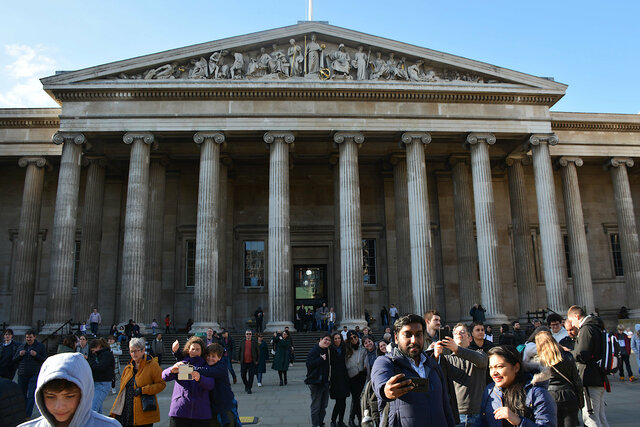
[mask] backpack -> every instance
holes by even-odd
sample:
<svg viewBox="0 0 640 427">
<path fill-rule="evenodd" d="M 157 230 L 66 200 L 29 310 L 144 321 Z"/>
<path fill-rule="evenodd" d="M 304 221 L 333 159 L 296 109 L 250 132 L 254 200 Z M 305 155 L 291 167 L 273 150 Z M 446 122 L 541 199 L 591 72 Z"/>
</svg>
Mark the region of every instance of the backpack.
<svg viewBox="0 0 640 427">
<path fill-rule="evenodd" d="M 601 358 L 596 362 L 601 371 L 606 375 L 615 374 L 618 370 L 618 357 L 620 356 L 621 350 L 617 338 L 613 335 L 605 331 L 602 331 L 601 340 Z"/>
<path fill-rule="evenodd" d="M 368 380 L 360 397 L 360 404 L 362 412 L 361 427 L 384 427 L 388 426 L 389 404 L 385 402 L 383 408 L 382 413 L 379 412 L 378 399 L 373 388 L 371 380 Z M 393 363 L 394 371 L 394 376 L 403 372 L 401 370 L 396 363 Z"/>
</svg>

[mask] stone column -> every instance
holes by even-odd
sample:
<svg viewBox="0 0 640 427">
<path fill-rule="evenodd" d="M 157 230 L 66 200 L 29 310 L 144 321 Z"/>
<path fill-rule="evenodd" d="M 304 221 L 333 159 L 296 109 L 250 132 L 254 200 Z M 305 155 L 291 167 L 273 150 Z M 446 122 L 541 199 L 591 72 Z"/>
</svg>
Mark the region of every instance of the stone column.
<svg viewBox="0 0 640 427">
<path fill-rule="evenodd" d="M 507 323 L 508 319 L 503 310 L 499 260 L 498 253 L 498 242 L 491 169 L 489 151 L 489 145 L 493 145 L 497 141 L 493 134 L 480 134 L 472 133 L 467 136 L 466 145 L 470 147 L 477 237 L 477 245 L 480 275 L 482 305 L 487 310 L 486 317 L 488 323 L 493 324 Z"/>
<path fill-rule="evenodd" d="M 411 263 L 412 293 L 413 305 L 412 312 L 421 315 L 436 306 L 435 284 L 436 280 L 433 261 L 433 248 L 430 227 L 430 215 L 427 191 L 427 182 L 424 146 L 431 142 L 431 137 L 428 133 L 418 132 L 408 132 L 403 134 L 401 140 L 406 149 L 407 177 Z"/>
<path fill-rule="evenodd" d="M 358 161 L 358 148 L 364 141 L 364 136 L 357 132 L 339 132 L 334 135 L 334 142 L 338 144 L 339 152 L 340 229 L 340 253 L 341 263 L 340 268 L 342 308 L 343 312 L 338 314 L 342 326 L 346 325 L 349 329 L 367 326 L 364 317 L 364 295 L 362 246 L 360 204 L 359 174 Z"/>
<path fill-rule="evenodd" d="M 558 164 L 561 168 L 561 172 L 566 223 L 569 243 L 570 261 L 573 284 L 573 303 L 585 308 L 588 313 L 592 313 L 595 308 L 594 298 L 584 220 L 576 167 L 583 166 L 583 160 L 578 157 L 564 157 L 558 158 Z"/>
<path fill-rule="evenodd" d="M 194 141 L 201 146 L 198 198 L 195 274 L 195 283 L 193 305 L 194 322 L 191 332 L 206 332 L 207 328 L 221 330 L 218 321 L 219 313 L 216 309 L 219 295 L 219 270 L 220 200 L 220 146 L 226 140 L 221 132 L 199 132 L 194 135 Z"/>
<path fill-rule="evenodd" d="M 564 243 L 561 234 L 556 200 L 554 179 L 549 149 L 549 145 L 555 145 L 559 142 L 556 134 L 538 134 L 530 136 L 529 143 L 533 157 L 533 165 L 537 200 L 546 291 L 548 307 L 559 313 L 565 312 L 569 306 L 567 298 L 566 283 L 567 276 Z"/>
<path fill-rule="evenodd" d="M 86 140 L 82 133 L 58 132 L 53 137 L 53 142 L 58 145 L 63 144 L 57 191 L 52 234 L 51 263 L 49 278 L 49 298 L 47 306 L 46 323 L 41 332 L 45 333 L 51 333 L 72 317 L 72 303 L 71 296 L 74 283 L 75 242 L 77 213 L 78 195 L 81 167 L 82 145 Z"/>
<path fill-rule="evenodd" d="M 11 285 L 12 291 L 10 325 L 16 335 L 23 335 L 25 331 L 32 327 L 34 293 L 36 284 L 38 243 L 39 237 L 41 209 L 45 167 L 50 166 L 44 157 L 24 157 L 18 160 L 19 167 L 26 167 L 26 170 L 18 232 L 14 248 L 14 264 L 12 268 Z"/>
<path fill-rule="evenodd" d="M 263 139 L 269 145 L 270 153 L 269 178 L 269 212 L 268 267 L 269 311 L 265 331 L 281 330 L 288 326 L 290 330 L 295 331 L 292 320 L 295 314 L 293 307 L 294 297 L 291 270 L 290 220 L 289 173 L 289 152 L 290 146 L 294 141 L 294 135 L 289 132 L 266 132 Z"/>
<path fill-rule="evenodd" d="M 627 170 L 635 164 L 631 158 L 611 158 L 605 166 L 610 168 L 612 178 L 616 211 L 618 223 L 618 230 L 621 248 L 625 282 L 627 288 L 624 296 L 627 306 L 631 307 L 630 314 L 631 319 L 640 317 L 640 244 L 635 220 L 635 216 Z"/>
<path fill-rule="evenodd" d="M 98 305 L 98 291 L 101 241 L 106 159 L 102 157 L 96 157 L 84 156 L 83 161 L 83 166 L 88 166 L 85 189 L 85 196 L 82 216 L 80 253 L 77 282 L 77 300 L 75 304 L 75 320 L 80 321 L 87 318 L 94 308 L 101 309 Z"/>
<path fill-rule="evenodd" d="M 397 265 L 398 295 L 404 297 L 412 294 L 411 283 L 411 270 L 405 266 L 410 265 L 411 258 L 409 233 L 409 216 L 407 172 L 407 167 L 406 156 L 395 155 L 390 159 L 393 166 L 394 192 L 395 220 L 396 228 L 396 241 Z M 408 311 L 408 301 L 392 301 L 388 301 L 400 307 L 401 310 Z M 390 304 L 384 304 L 388 308 Z"/>
<path fill-rule="evenodd" d="M 137 322 L 143 331 L 144 326 L 143 322 L 145 303 L 144 298 L 146 247 L 146 236 L 149 200 L 148 194 L 149 184 L 149 163 L 151 146 L 154 142 L 154 136 L 150 133 L 126 133 L 123 138 L 125 144 L 131 145 L 124 231 L 120 311 L 120 323 L 126 323 L 130 318 Z"/>
<path fill-rule="evenodd" d="M 506 159 L 508 170 L 508 178 L 512 226 L 512 237 L 514 246 L 516 279 L 519 307 L 519 317 L 522 321 L 527 319 L 527 311 L 533 311 L 546 306 L 546 300 L 542 307 L 538 307 L 536 295 L 536 280 L 533 250 L 529 222 L 527 196 L 523 166 L 530 164 L 530 159 L 527 155 L 520 157 L 510 157 Z"/>
<path fill-rule="evenodd" d="M 474 237 L 473 198 L 468 156 L 451 156 L 448 161 L 451 166 L 454 197 L 454 211 L 457 264 L 462 321 L 470 321 L 469 309 L 474 305 L 481 302 L 478 280 L 476 245 Z"/>
<path fill-rule="evenodd" d="M 150 325 L 155 317 L 160 325 L 162 317 L 161 309 L 163 241 L 164 234 L 164 207 L 166 176 L 166 167 L 169 161 L 165 156 L 155 158 L 151 157 L 149 179 L 149 204 L 147 216 L 145 273 L 144 300 L 145 304 L 143 323 Z"/>
</svg>

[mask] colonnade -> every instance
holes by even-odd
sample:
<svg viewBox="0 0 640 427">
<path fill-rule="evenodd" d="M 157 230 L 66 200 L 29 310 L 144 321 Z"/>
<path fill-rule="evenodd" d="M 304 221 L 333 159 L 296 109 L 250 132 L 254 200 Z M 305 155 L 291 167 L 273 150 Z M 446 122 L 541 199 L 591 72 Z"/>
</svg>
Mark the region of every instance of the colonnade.
<svg viewBox="0 0 640 427">
<path fill-rule="evenodd" d="M 555 134 L 530 135 L 525 152 L 530 150 L 533 158 L 523 155 L 506 158 L 520 315 L 535 307 L 535 276 L 523 168 L 532 161 L 538 209 L 547 305 L 560 313 L 573 301 L 592 311 L 594 305 L 586 239 L 576 167 L 583 165 L 579 157 L 561 157 L 555 162 L 561 173 L 574 293 L 569 299 L 564 246 L 561 234 L 549 146 L 559 143 Z M 45 332 L 54 330 L 71 317 L 77 203 L 82 160 L 88 168 L 83 216 L 81 220 L 82 238 L 78 284 L 78 307 L 85 311 L 96 302 L 95 285 L 98 281 L 100 233 L 106 159 L 82 155 L 83 133 L 57 132 L 52 141 L 63 145 L 52 235 L 51 260 Z M 470 133 L 463 144 L 471 153 L 450 157 L 454 190 L 455 228 L 462 312 L 480 300 L 487 311 L 487 320 L 492 323 L 505 322 L 498 253 L 498 239 L 489 149 L 496 141 L 495 135 Z M 122 140 L 131 146 L 122 256 L 122 279 L 119 321 L 131 318 L 148 323 L 159 308 L 161 273 L 155 260 L 159 260 L 166 162 L 151 159 L 151 150 L 156 144 L 153 133 L 127 133 Z M 406 254 L 410 261 L 410 289 L 414 312 L 421 313 L 436 306 L 434 255 L 430 226 L 425 150 L 432 136 L 424 131 L 403 133 L 400 143 L 405 154 L 393 158 L 398 228 L 398 242 L 409 244 Z M 226 141 L 223 132 L 198 132 L 193 139 L 200 147 L 193 329 L 219 328 L 219 262 L 222 216 L 220 146 Z M 293 298 L 291 267 L 289 172 L 289 150 L 295 139 L 292 132 L 266 132 L 263 138 L 269 149 L 268 299 L 267 331 L 292 326 Z M 340 285 L 342 305 L 341 322 L 349 327 L 365 325 L 358 149 L 366 140 L 360 132 L 337 132 L 333 139 L 338 148 L 339 210 Z M 46 160 L 42 158 L 22 158 L 19 164 L 27 168 L 12 278 L 13 298 L 11 325 L 17 328 L 31 325 L 35 283 L 37 238 Z M 611 170 L 629 304 L 637 315 L 640 307 L 640 247 L 627 171 L 633 160 L 612 157 L 605 166 Z"/>
</svg>

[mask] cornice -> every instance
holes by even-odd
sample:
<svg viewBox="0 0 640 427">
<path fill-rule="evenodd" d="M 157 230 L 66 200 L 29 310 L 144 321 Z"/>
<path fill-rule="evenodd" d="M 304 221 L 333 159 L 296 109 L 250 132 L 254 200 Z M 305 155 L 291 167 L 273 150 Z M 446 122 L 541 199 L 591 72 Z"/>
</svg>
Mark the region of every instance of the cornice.
<svg viewBox="0 0 640 427">
<path fill-rule="evenodd" d="M 60 122 L 59 118 L 0 118 L 0 128 L 60 128 Z"/>
<path fill-rule="evenodd" d="M 364 90 L 352 89 L 335 90 L 318 88 L 300 89 L 278 88 L 218 89 L 213 88 L 187 89 L 127 90 L 91 90 L 53 91 L 55 98 L 63 102 L 130 100 L 271 100 L 322 100 L 367 101 L 435 102 L 460 103 L 507 104 L 552 105 L 560 99 L 562 95 L 536 94 L 507 94 L 480 92 L 448 92 L 417 90 L 380 90 L 368 89 Z"/>
<path fill-rule="evenodd" d="M 640 123 L 607 122 L 594 122 L 572 121 L 551 121 L 551 128 L 555 131 L 598 131 L 621 132 L 640 132 Z"/>
</svg>

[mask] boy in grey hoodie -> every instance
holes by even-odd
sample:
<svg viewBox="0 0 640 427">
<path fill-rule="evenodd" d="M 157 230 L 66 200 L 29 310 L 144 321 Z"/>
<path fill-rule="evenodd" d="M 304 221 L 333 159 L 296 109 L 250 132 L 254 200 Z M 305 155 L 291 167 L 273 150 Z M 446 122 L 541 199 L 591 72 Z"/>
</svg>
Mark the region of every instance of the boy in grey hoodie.
<svg viewBox="0 0 640 427">
<path fill-rule="evenodd" d="M 116 420 L 97 413 L 91 409 L 94 391 L 94 387 L 91 370 L 83 356 L 79 353 L 62 353 L 48 358 L 43 364 L 38 377 L 35 398 L 39 410 L 42 416 L 19 425 L 43 427 L 63 425 L 73 427 L 93 426 L 97 427 L 116 426 L 120 425 Z"/>
</svg>

